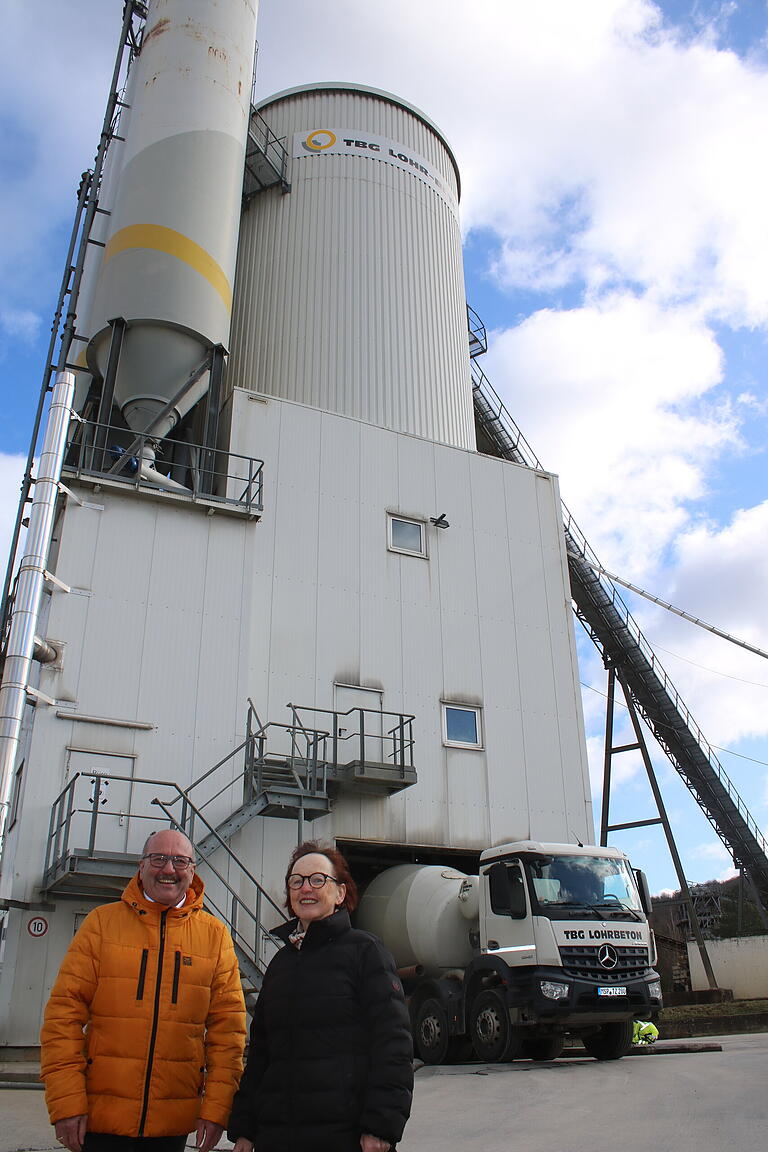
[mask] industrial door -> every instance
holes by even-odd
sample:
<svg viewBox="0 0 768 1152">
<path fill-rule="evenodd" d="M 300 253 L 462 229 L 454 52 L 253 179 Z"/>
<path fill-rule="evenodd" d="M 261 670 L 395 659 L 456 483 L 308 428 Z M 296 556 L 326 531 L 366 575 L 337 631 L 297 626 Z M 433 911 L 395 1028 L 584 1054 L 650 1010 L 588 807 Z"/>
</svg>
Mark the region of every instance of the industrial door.
<svg viewBox="0 0 768 1152">
<path fill-rule="evenodd" d="M 383 690 L 337 683 L 335 687 L 335 708 L 338 714 L 339 764 L 345 764 L 355 761 L 378 764 L 387 762 L 387 755 L 392 753 L 391 746 L 387 747 L 386 734 L 384 730 L 383 705 Z"/>
<path fill-rule="evenodd" d="M 77 778 L 75 783 L 69 840 L 70 850 L 92 848 L 101 852 L 138 854 L 146 837 L 154 826 L 146 820 L 131 819 L 134 787 L 135 757 L 73 748 L 67 748 L 67 781 Z"/>
</svg>

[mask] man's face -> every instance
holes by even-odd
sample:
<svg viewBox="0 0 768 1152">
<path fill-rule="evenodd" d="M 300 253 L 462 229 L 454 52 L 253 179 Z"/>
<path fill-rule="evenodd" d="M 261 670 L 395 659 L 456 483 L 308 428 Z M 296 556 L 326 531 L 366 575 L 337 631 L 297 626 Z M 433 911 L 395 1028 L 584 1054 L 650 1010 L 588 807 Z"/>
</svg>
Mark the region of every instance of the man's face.
<svg viewBox="0 0 768 1152">
<path fill-rule="evenodd" d="M 190 842 L 182 833 L 168 830 L 158 833 L 151 837 L 145 850 L 145 858 L 139 863 L 139 876 L 145 894 L 153 901 L 171 907 L 176 906 L 189 889 L 194 873 L 194 865 L 189 865 L 185 868 L 177 867 L 170 858 L 161 867 L 155 867 L 146 856 L 160 854 L 170 857 L 176 856 L 191 859 L 194 855 Z"/>
</svg>

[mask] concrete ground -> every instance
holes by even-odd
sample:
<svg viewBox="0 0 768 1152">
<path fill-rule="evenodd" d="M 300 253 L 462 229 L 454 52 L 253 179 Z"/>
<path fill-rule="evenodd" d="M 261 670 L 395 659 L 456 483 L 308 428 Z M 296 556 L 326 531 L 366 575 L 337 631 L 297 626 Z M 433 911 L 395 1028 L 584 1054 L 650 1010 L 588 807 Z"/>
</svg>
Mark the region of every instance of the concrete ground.
<svg viewBox="0 0 768 1152">
<path fill-rule="evenodd" d="M 563 1058 L 547 1065 L 520 1061 L 505 1065 L 470 1065 L 421 1069 L 417 1072 L 414 1111 L 398 1152 L 515 1152 L 531 1148 L 537 1152 L 596 1152 L 614 1146 L 624 1152 L 670 1152 L 755 1152 L 768 1146 L 768 1033 L 707 1038 L 722 1046 L 722 1051 L 680 1051 L 676 1041 L 619 1061 L 599 1063 L 585 1058 Z M 45 1112 L 42 1092 L 33 1088 L 11 1088 L 0 1090 L 0 1152 L 59 1152 Z"/>
<path fill-rule="evenodd" d="M 623 1152 L 754 1152 L 768 1147 L 768 1033 L 705 1038 L 722 1046 L 722 1051 L 671 1051 L 682 1046 L 677 1042 L 663 1043 L 641 1055 L 607 1063 L 581 1058 L 564 1058 L 549 1064 L 516 1063 L 420 1069 L 417 1075 L 415 1107 L 399 1152 L 595 1152 L 615 1147 Z"/>
</svg>

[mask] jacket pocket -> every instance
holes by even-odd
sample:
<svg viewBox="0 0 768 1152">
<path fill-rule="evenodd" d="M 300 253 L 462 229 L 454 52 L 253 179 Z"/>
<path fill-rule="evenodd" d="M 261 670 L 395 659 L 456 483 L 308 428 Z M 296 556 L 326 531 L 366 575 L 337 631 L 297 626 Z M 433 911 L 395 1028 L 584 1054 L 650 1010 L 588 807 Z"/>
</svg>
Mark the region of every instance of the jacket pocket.
<svg viewBox="0 0 768 1152">
<path fill-rule="evenodd" d="M 148 949 L 144 948 L 142 952 L 136 994 L 136 1000 L 140 1002 L 143 998 L 146 975 L 146 971 L 148 962 Z"/>
<path fill-rule="evenodd" d="M 182 953 L 179 949 L 175 953 L 173 978 L 171 1000 L 172 1005 L 178 1003 L 178 997 L 180 973 Z"/>
</svg>

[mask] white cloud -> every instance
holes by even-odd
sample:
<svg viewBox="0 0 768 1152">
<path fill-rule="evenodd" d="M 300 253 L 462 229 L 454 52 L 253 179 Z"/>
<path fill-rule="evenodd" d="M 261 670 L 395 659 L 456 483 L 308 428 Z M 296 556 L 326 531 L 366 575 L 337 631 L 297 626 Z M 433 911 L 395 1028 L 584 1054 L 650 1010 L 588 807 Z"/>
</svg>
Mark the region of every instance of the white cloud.
<svg viewBox="0 0 768 1152">
<path fill-rule="evenodd" d="M 725 527 L 707 524 L 690 525 L 678 535 L 671 553 L 671 568 L 659 575 L 652 591 L 688 612 L 768 652 L 768 622 L 765 617 L 765 589 L 768 585 L 768 558 L 764 544 L 768 536 L 768 501 L 754 507 L 738 511 Z M 666 649 L 660 658 L 711 742 L 726 747 L 741 739 L 768 734 L 768 661 L 660 610 L 641 611 L 644 629 L 651 642 Z M 750 771 L 747 763 L 740 768 Z"/>
<path fill-rule="evenodd" d="M 637 575 L 648 569 L 688 522 L 688 505 L 705 495 L 708 471 L 725 448 L 739 448 L 738 415 L 735 405 L 725 397 L 708 396 L 722 380 L 722 353 L 709 329 L 688 309 L 665 311 L 649 301 L 629 295 L 614 295 L 598 303 L 565 311 L 541 310 L 514 328 L 495 335 L 488 356 L 488 373 L 510 409 L 519 414 L 524 431 L 543 463 L 559 473 L 564 497 L 601 557 L 610 565 L 628 565 Z"/>
<path fill-rule="evenodd" d="M 711 860 L 722 862 L 732 859 L 725 846 L 718 841 L 714 841 L 701 844 L 689 849 L 689 855 L 698 859 Z"/>
<path fill-rule="evenodd" d="M 9 0 L 3 6 L 3 35 L 0 41 L 0 108 L 4 109 L 0 158 L 4 174 L 0 187 L 0 216 L 4 223 L 0 260 L 0 291 L 10 313 L 25 311 L 40 289 L 40 281 L 54 265 L 58 276 L 66 252 L 66 239 L 56 231 L 64 227 L 68 233 L 74 213 L 79 175 L 91 163 L 97 146 L 121 24 L 122 0 L 85 0 L 72 9 L 58 0 Z M 34 66 L 30 66 L 30 46 L 34 46 Z M 51 244 L 57 247 L 52 260 Z"/>
<path fill-rule="evenodd" d="M 31 344 L 39 332 L 41 320 L 39 315 L 27 309 L 9 309 L 0 311 L 0 336 L 6 336 L 17 339 L 25 343 Z"/>
</svg>

